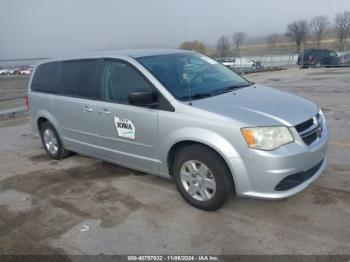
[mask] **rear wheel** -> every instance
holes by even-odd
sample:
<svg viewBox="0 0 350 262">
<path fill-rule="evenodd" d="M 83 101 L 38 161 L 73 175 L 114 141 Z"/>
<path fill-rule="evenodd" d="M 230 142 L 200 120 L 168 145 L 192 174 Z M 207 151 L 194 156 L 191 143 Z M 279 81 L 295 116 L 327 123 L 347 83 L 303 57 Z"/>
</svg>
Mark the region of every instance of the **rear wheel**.
<svg viewBox="0 0 350 262">
<path fill-rule="evenodd" d="M 41 124 L 40 129 L 40 134 L 42 143 L 45 150 L 49 157 L 56 160 L 64 158 L 70 155 L 71 152 L 65 149 L 57 132 L 53 126 L 50 122 L 45 122 Z"/>
<path fill-rule="evenodd" d="M 321 63 L 320 62 L 316 62 L 315 67 L 316 68 L 321 68 Z"/>
<path fill-rule="evenodd" d="M 173 169 L 173 173 L 176 185 L 180 193 L 185 200 L 192 205 L 200 209 L 210 211 L 216 210 L 224 204 L 228 197 L 232 196 L 234 192 L 234 186 L 232 176 L 225 162 L 216 152 L 205 146 L 197 144 L 183 148 L 175 158 Z"/>
</svg>

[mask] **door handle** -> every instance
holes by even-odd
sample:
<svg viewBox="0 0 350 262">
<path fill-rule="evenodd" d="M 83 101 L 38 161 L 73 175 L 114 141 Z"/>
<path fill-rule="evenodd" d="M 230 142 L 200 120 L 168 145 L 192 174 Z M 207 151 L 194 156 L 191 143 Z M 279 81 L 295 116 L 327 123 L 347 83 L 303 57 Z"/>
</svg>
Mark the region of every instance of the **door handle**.
<svg viewBox="0 0 350 262">
<path fill-rule="evenodd" d="M 93 108 L 92 108 L 88 106 L 84 106 L 84 112 L 93 112 Z"/>
<path fill-rule="evenodd" d="M 107 109 L 102 109 L 104 110 L 99 110 L 98 113 L 102 115 L 109 115 L 112 113 Z"/>
</svg>

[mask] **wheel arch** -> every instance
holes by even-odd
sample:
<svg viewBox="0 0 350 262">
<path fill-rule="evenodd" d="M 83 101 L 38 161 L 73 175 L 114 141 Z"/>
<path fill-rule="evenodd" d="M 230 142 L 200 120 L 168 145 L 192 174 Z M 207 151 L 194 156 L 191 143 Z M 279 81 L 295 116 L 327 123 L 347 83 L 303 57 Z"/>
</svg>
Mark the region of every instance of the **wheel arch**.
<svg viewBox="0 0 350 262">
<path fill-rule="evenodd" d="M 44 110 L 39 110 L 41 111 L 38 111 L 35 123 L 39 136 L 40 134 L 40 125 L 45 122 L 50 122 L 56 130 L 62 141 L 63 141 L 63 138 L 61 130 L 57 121 L 56 120 L 48 111 Z"/>
<path fill-rule="evenodd" d="M 185 140 L 179 141 L 172 145 L 167 155 L 167 166 L 170 178 L 171 177 L 173 176 L 172 171 L 174 160 L 177 152 L 178 152 L 183 148 L 188 146 L 198 144 L 196 145 L 201 145 L 216 153 L 222 160 L 226 165 L 232 176 L 233 185 L 234 189 L 236 184 L 235 175 L 233 170 L 228 161 L 221 151 L 211 145 L 207 145 L 209 144 L 202 142 L 204 141 L 193 140 L 187 139 L 189 140 Z"/>
<path fill-rule="evenodd" d="M 235 185 L 237 185 L 236 180 L 234 167 L 232 165 L 232 158 L 236 158 L 240 156 L 238 152 L 234 146 L 229 141 L 219 134 L 211 130 L 200 128 L 187 127 L 175 131 L 170 134 L 162 139 L 163 142 L 159 142 L 162 146 L 160 151 L 162 163 L 164 163 L 161 168 L 161 173 L 167 175 L 172 176 L 172 164 L 177 150 L 178 150 L 185 146 L 194 144 L 195 143 L 203 145 L 207 147 L 217 153 L 223 160 L 226 164 L 230 171 L 234 181 Z"/>
<path fill-rule="evenodd" d="M 46 122 L 50 122 L 46 117 L 40 116 L 37 120 L 37 128 L 40 132 L 41 126 L 42 124 Z"/>
</svg>

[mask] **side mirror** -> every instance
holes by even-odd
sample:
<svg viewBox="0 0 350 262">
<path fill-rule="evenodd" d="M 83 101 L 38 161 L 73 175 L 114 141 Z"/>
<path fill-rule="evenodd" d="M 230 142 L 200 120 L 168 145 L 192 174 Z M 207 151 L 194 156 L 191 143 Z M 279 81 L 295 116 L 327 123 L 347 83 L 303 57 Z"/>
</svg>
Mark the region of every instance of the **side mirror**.
<svg viewBox="0 0 350 262">
<path fill-rule="evenodd" d="M 150 91 L 137 91 L 135 92 L 130 92 L 128 95 L 128 102 L 132 105 L 145 106 L 150 107 L 154 107 L 158 105 L 156 99 L 157 101 L 155 93 Z"/>
</svg>

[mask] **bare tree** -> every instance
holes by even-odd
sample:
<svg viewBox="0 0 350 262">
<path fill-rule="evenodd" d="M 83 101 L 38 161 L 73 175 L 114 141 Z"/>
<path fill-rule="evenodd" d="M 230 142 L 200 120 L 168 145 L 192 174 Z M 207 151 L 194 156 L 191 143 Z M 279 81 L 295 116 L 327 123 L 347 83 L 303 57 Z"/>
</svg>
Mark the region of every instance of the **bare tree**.
<svg viewBox="0 0 350 262">
<path fill-rule="evenodd" d="M 267 36 L 266 37 L 266 43 L 268 47 L 269 48 L 274 49 L 272 50 L 276 49 L 277 43 L 279 39 L 279 35 L 277 34 L 271 34 Z"/>
<path fill-rule="evenodd" d="M 335 22 L 337 33 L 338 41 L 340 45 L 344 44 L 350 32 L 350 12 L 346 11 L 342 12 L 344 13 L 338 13 L 335 17 Z"/>
<path fill-rule="evenodd" d="M 302 43 L 305 43 L 308 31 L 308 25 L 307 20 L 297 20 L 287 26 L 287 31 L 286 36 L 295 41 L 295 42 L 297 46 L 298 52 L 300 51 L 300 47 Z"/>
<path fill-rule="evenodd" d="M 315 17 L 311 20 L 309 25 L 310 25 L 313 37 L 316 44 L 317 48 L 320 48 L 320 44 L 322 40 L 325 36 L 327 32 L 327 28 L 329 24 L 329 20 L 328 17 L 319 15 Z"/>
<path fill-rule="evenodd" d="M 217 50 L 219 57 L 225 57 L 229 55 L 230 51 L 230 47 L 229 40 L 227 36 L 222 36 L 218 39 L 217 43 L 216 48 L 217 46 Z"/>
<path fill-rule="evenodd" d="M 234 44 L 236 55 L 238 55 L 240 47 L 241 47 L 245 40 L 247 36 L 244 32 L 240 31 L 241 32 L 236 32 L 233 34 L 233 38 L 232 39 Z"/>
</svg>

